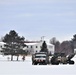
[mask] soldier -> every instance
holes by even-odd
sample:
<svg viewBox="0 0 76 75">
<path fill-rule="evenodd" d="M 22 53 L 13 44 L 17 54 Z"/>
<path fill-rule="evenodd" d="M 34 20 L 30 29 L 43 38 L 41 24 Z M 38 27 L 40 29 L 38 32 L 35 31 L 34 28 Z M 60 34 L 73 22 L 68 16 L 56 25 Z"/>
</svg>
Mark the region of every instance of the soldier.
<svg viewBox="0 0 76 75">
<path fill-rule="evenodd" d="M 25 58 L 25 55 L 23 55 L 22 59 L 24 62 Z"/>
<path fill-rule="evenodd" d="M 7 57 L 7 58 L 9 62 L 10 57 Z"/>
</svg>

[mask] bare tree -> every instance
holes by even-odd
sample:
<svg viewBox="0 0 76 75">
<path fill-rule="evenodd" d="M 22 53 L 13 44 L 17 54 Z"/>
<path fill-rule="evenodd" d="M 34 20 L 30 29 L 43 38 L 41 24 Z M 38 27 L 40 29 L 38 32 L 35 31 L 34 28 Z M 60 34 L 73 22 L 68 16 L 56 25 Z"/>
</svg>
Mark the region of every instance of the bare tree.
<svg viewBox="0 0 76 75">
<path fill-rule="evenodd" d="M 55 45 L 56 43 L 56 37 L 53 37 L 50 41 L 51 44 Z"/>
<path fill-rule="evenodd" d="M 73 50 L 71 41 L 64 41 L 61 43 L 60 50 L 61 48 L 61 52 L 65 53 L 67 55 L 73 53 Z"/>
<path fill-rule="evenodd" d="M 55 53 L 60 53 L 60 44 L 62 44 L 58 41 L 56 41 L 55 46 Z"/>
</svg>

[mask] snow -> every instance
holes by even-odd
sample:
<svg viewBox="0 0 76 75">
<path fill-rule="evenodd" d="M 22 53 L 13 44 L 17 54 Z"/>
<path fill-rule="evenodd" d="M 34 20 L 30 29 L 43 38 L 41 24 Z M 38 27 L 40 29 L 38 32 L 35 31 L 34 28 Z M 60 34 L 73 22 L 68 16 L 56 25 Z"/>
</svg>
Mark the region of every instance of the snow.
<svg viewBox="0 0 76 75">
<path fill-rule="evenodd" d="M 35 45 L 39 43 L 37 43 L 24 43 L 27 45 Z"/>
<path fill-rule="evenodd" d="M 76 75 L 76 64 L 72 65 L 66 64 L 68 65 L 59 64 L 61 65 L 32 65 L 31 56 L 26 56 L 26 59 L 23 63 L 22 58 L 22 56 L 19 57 L 19 61 L 16 61 L 16 58 L 18 57 L 14 56 L 14 61 L 11 61 L 6 58 L 11 57 L 9 56 L 4 56 L 0 55 L 0 75 Z M 73 59 L 76 63 L 76 55 Z"/>
<path fill-rule="evenodd" d="M 0 41 L 0 45 L 3 45 L 7 43 L 1 42 Z"/>
</svg>

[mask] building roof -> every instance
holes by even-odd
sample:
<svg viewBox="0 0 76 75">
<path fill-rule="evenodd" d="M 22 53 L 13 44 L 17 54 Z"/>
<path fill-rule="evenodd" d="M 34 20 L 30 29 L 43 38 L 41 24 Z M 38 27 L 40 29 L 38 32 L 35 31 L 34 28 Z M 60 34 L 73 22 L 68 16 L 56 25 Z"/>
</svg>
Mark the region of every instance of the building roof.
<svg viewBox="0 0 76 75">
<path fill-rule="evenodd" d="M 0 41 L 0 45 L 6 44 L 7 43 L 1 42 Z"/>
<path fill-rule="evenodd" d="M 44 42 L 39 42 L 37 43 L 24 43 L 27 45 L 36 45 L 40 43 L 42 44 Z M 54 45 L 47 42 L 45 43 L 48 45 L 54 46 Z"/>
<path fill-rule="evenodd" d="M 35 45 L 39 43 L 37 43 L 24 43 L 27 45 Z"/>
</svg>

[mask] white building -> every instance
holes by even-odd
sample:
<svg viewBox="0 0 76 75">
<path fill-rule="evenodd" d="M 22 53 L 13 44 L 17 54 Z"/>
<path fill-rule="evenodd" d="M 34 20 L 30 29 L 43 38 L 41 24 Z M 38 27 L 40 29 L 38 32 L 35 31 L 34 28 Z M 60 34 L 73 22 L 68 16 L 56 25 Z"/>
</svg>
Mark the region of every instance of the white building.
<svg viewBox="0 0 76 75">
<path fill-rule="evenodd" d="M 27 51 L 26 52 L 30 53 L 28 54 L 33 54 L 37 52 L 40 52 L 41 48 L 43 42 L 39 42 L 35 43 L 24 43 L 28 46 L 23 49 Z M 49 52 L 50 53 L 54 54 L 54 45 L 51 44 L 46 42 L 47 46 L 47 48 Z M 4 49 L 4 45 L 5 43 L 4 42 L 0 42 L 0 50 L 1 52 L 3 47 Z"/>
<path fill-rule="evenodd" d="M 33 54 L 37 52 L 40 52 L 41 48 L 43 42 L 38 42 L 40 43 L 24 43 L 28 46 L 23 50 L 25 50 L 31 54 Z M 47 46 L 47 48 L 49 52 L 50 53 L 54 54 L 54 45 L 51 44 L 46 42 Z"/>
<path fill-rule="evenodd" d="M 0 54 L 3 54 L 1 53 L 2 49 L 3 47 L 4 49 L 4 45 L 7 43 L 1 42 L 0 43 Z"/>
<path fill-rule="evenodd" d="M 4 44 L 7 44 L 3 42 L 0 42 L 0 49 L 1 51 L 3 47 L 4 49 Z"/>
</svg>

